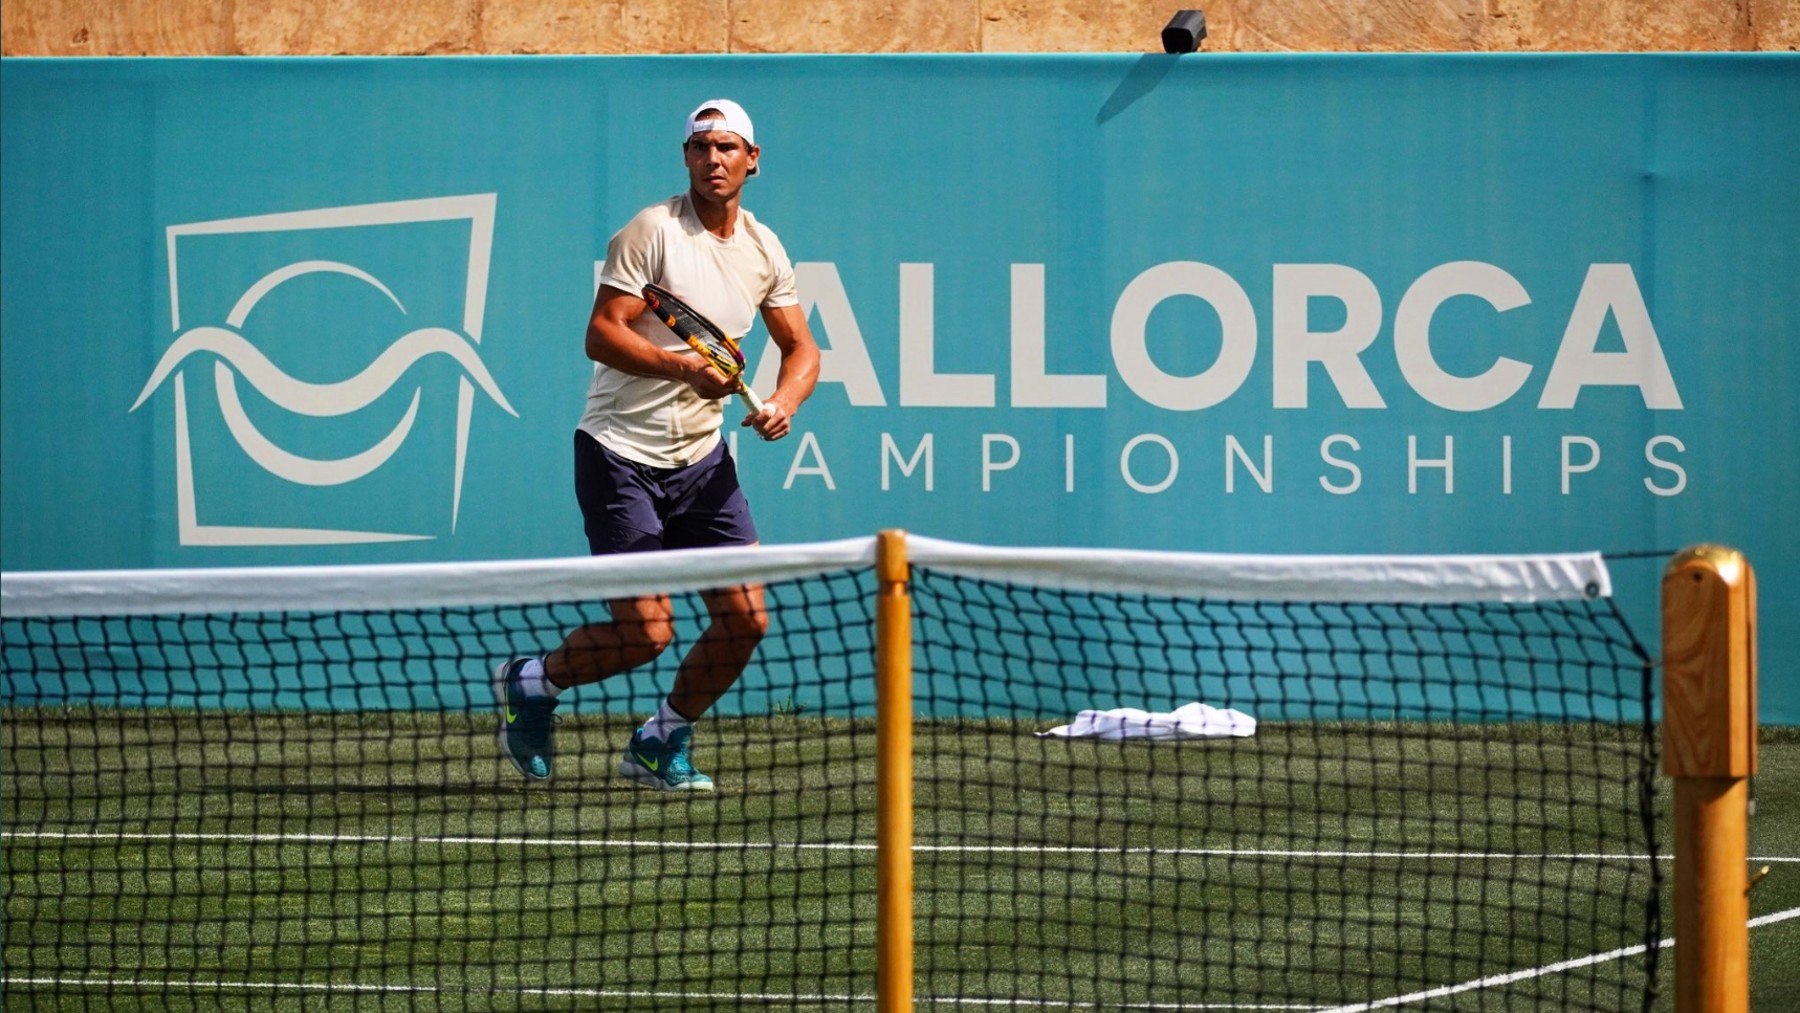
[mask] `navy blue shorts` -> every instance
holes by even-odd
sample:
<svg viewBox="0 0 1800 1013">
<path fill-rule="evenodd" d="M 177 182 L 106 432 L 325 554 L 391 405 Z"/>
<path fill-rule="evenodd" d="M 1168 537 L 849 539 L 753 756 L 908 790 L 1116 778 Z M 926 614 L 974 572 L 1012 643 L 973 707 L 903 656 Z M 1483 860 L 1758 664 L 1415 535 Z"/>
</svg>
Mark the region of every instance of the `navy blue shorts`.
<svg viewBox="0 0 1800 1013">
<path fill-rule="evenodd" d="M 575 486 L 592 555 L 749 544 L 759 541 L 746 498 L 740 488 L 734 464 L 724 440 L 703 459 L 682 468 L 660 468 L 637 463 L 611 452 L 582 430 L 575 431 Z"/>
</svg>

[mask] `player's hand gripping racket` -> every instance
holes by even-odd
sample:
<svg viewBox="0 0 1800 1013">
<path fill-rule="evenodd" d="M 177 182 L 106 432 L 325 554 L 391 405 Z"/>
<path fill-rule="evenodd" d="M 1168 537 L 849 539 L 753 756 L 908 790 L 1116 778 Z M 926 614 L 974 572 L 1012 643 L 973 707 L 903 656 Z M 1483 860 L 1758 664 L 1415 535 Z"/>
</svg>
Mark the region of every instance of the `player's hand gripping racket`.
<svg viewBox="0 0 1800 1013">
<path fill-rule="evenodd" d="M 648 307 L 668 328 L 702 356 L 709 364 L 735 386 L 738 396 L 752 414 L 762 414 L 765 405 L 744 380 L 745 359 L 737 342 L 728 336 L 709 320 L 666 289 L 650 283 L 643 289 L 643 297 Z"/>
</svg>

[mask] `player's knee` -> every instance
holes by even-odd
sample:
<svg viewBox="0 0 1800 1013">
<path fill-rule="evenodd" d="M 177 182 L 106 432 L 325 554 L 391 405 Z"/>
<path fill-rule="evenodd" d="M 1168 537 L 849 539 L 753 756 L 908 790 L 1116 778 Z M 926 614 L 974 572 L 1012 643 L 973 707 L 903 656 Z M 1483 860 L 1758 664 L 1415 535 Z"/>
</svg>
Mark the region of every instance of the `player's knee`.
<svg viewBox="0 0 1800 1013">
<path fill-rule="evenodd" d="M 650 652 L 652 657 L 661 654 L 673 644 L 675 639 L 675 628 L 673 622 L 658 619 L 643 623 L 640 629 L 639 647 Z"/>
<path fill-rule="evenodd" d="M 755 643 L 761 641 L 767 634 L 769 627 L 768 611 L 761 609 L 727 610 L 715 616 L 715 623 L 735 641 Z"/>
<path fill-rule="evenodd" d="M 646 663 L 658 657 L 672 645 L 675 639 L 675 628 L 672 622 L 661 619 L 643 619 L 621 627 L 622 646 L 632 666 Z"/>
</svg>

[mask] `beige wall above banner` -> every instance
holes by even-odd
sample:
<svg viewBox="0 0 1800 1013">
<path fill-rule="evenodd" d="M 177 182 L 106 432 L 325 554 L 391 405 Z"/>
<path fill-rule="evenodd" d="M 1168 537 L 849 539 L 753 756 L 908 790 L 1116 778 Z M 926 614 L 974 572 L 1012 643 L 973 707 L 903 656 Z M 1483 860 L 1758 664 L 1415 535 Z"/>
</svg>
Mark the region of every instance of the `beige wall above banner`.
<svg viewBox="0 0 1800 1013">
<path fill-rule="evenodd" d="M 876 4 L 855 0 L 427 0 L 399 5 L 360 0 L 272 0 L 268 2 L 97 3 L 80 0 L 8 0 L 0 40 L 5 56 L 788 53 L 1161 52 L 1160 30 L 1182 3 L 1139 0 L 906 0 Z M 1800 49 L 1800 5 L 1788 0 L 1676 5 L 1663 0 L 1499 0 L 1368 2 L 1364 0 L 1216 0 L 1203 4 L 1208 32 L 1200 53 L 1310 51 L 1379 52 L 1688 51 L 1788 51 Z"/>
</svg>

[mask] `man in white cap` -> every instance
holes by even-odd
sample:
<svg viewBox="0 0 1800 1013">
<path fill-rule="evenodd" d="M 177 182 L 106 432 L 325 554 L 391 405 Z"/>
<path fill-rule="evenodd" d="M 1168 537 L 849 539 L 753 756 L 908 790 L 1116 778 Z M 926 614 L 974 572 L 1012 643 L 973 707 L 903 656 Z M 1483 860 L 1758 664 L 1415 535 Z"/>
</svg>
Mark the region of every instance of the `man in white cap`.
<svg viewBox="0 0 1800 1013">
<path fill-rule="evenodd" d="M 764 440 L 781 439 L 817 381 L 820 355 L 796 296 L 793 267 L 777 236 L 740 205 L 741 190 L 761 158 L 750 116 L 733 100 L 714 99 L 701 103 L 687 118 L 682 148 L 690 185 L 687 191 L 644 209 L 612 237 L 586 336 L 586 353 L 596 364 L 575 441 L 576 492 L 593 555 L 757 543 L 757 533 L 720 428 L 731 385 L 647 310 L 641 293 L 648 282 L 664 286 L 734 337 L 746 334 L 759 313 L 781 355 L 776 389 L 764 399 L 765 410 L 741 420 Z M 664 595 L 611 601 L 611 621 L 580 626 L 545 656 L 512 659 L 495 670 L 494 689 L 501 714 L 500 741 L 504 754 L 527 779 L 546 780 L 553 770 L 552 715 L 560 692 L 630 670 L 659 656 L 672 642 L 675 634 L 670 598 Z M 639 783 L 665 790 L 710 791 L 712 780 L 692 767 L 689 746 L 693 723 L 739 678 L 767 628 L 763 588 L 754 584 L 704 593 L 711 623 L 685 655 L 670 693 L 627 745 L 619 773 Z"/>
</svg>

